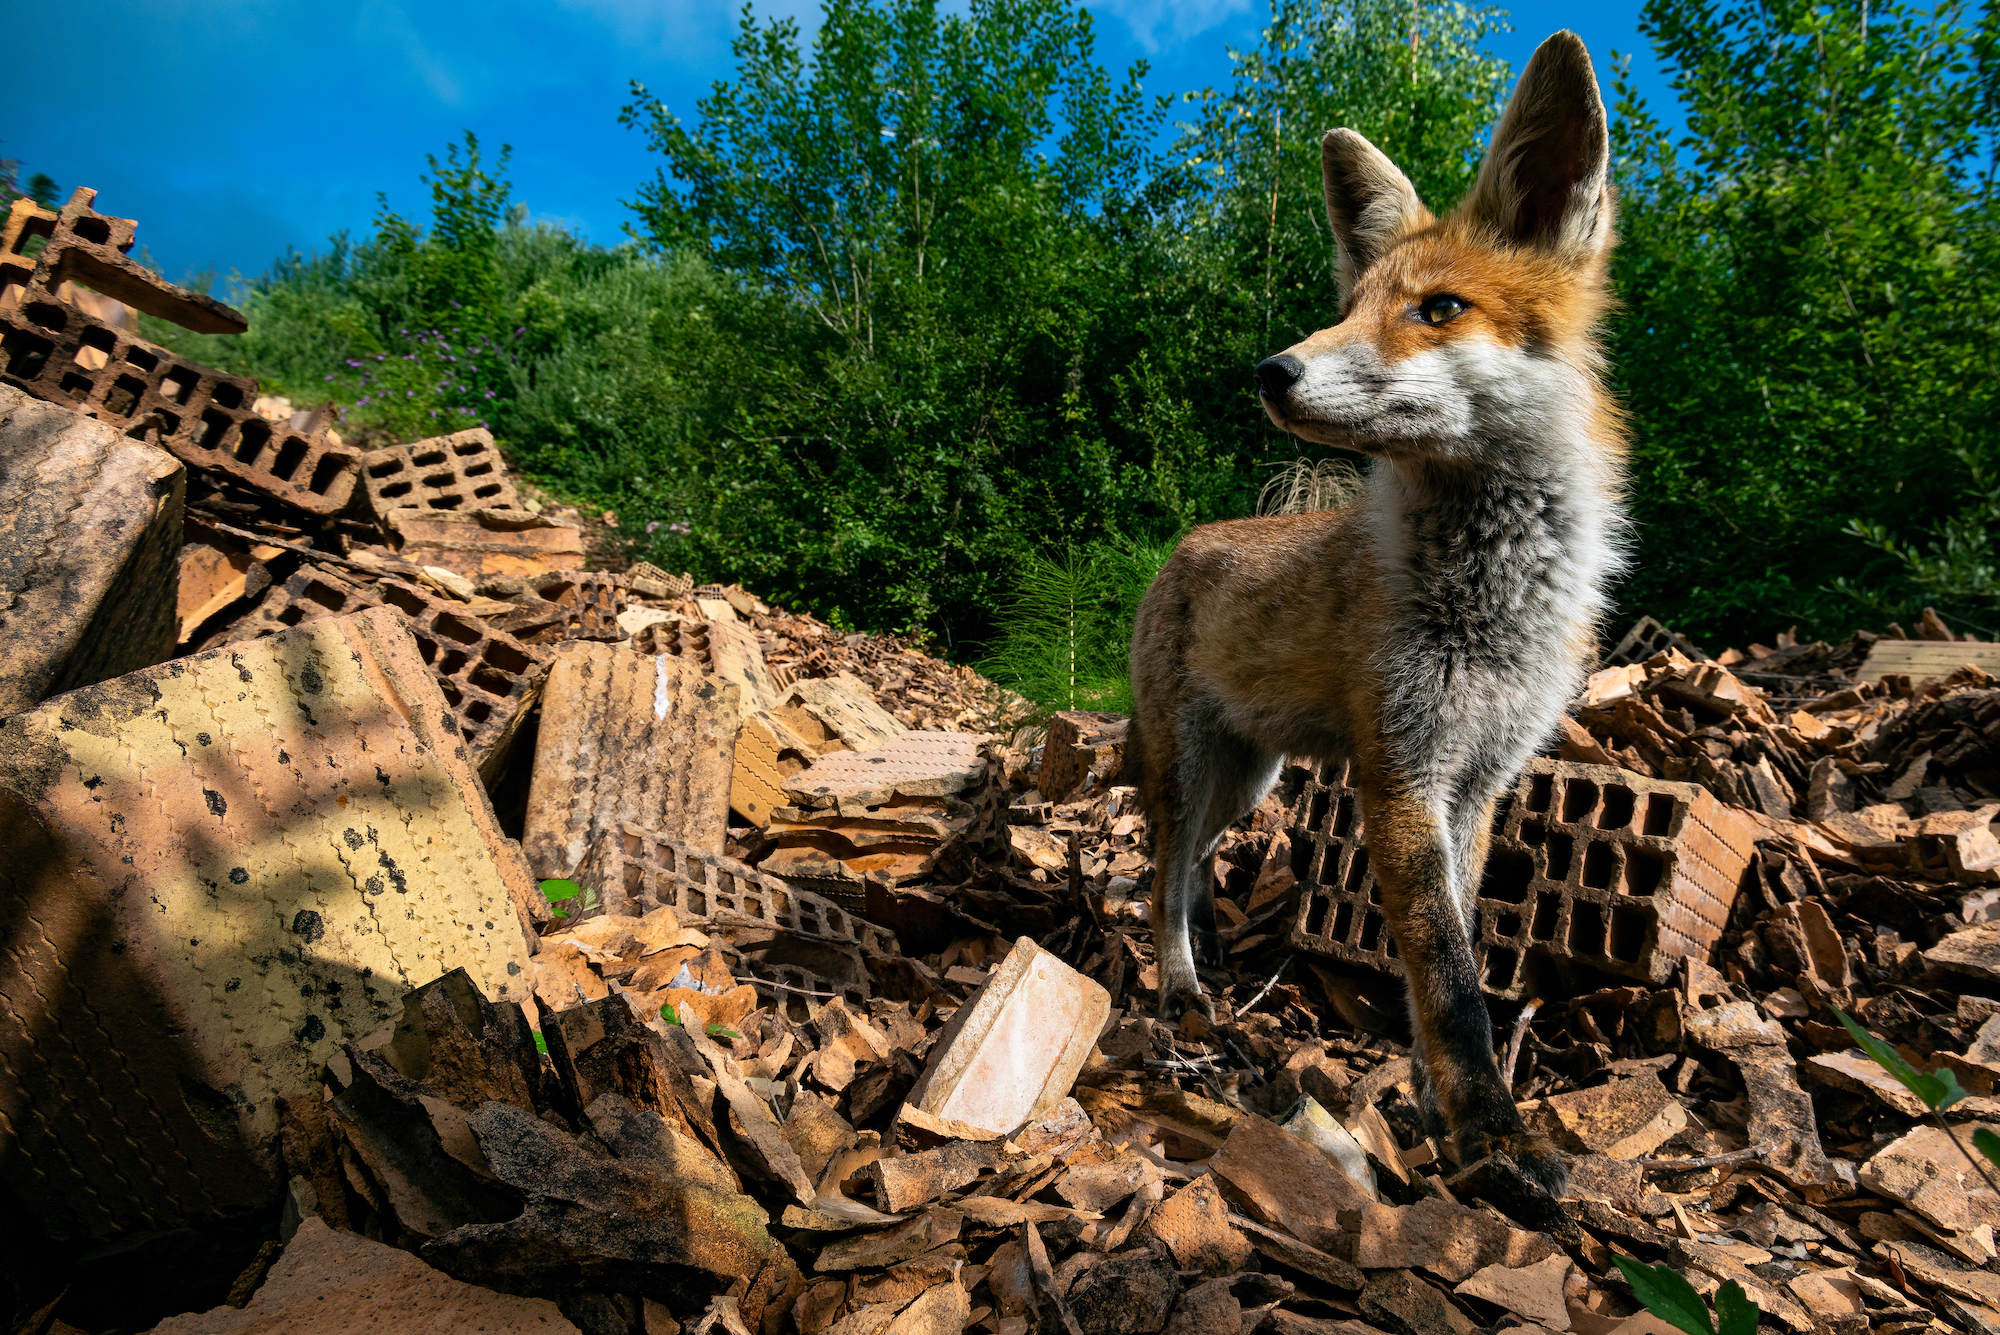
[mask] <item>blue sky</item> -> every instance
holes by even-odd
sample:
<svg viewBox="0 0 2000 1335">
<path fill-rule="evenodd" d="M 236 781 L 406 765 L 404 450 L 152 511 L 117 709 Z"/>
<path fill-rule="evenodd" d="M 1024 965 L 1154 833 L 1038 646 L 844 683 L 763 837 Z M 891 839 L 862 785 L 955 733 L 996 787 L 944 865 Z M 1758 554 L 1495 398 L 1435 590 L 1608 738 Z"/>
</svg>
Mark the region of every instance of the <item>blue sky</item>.
<svg viewBox="0 0 2000 1335">
<path fill-rule="evenodd" d="M 488 144 L 512 143 L 514 195 L 538 217 L 561 219 L 600 243 L 615 243 L 629 214 L 620 204 L 654 168 L 640 135 L 615 123 L 633 77 L 686 117 L 713 80 L 727 77 L 737 9 L 725 0 L 497 0 L 478 5 L 369 0 L 327 5 L 265 0 L 104 0 L 49 16 L 36 30 L 45 39 L 72 30 L 60 49 L 104 51 L 103 60 L 20 59 L 0 88 L 0 153 L 55 178 L 64 196 L 77 184 L 97 187 L 101 211 L 140 220 L 139 237 L 168 276 L 258 274 L 289 245 L 311 250 L 336 230 L 369 231 L 378 190 L 407 215 L 428 216 L 419 174 L 425 159 L 470 127 Z M 1148 91 L 1169 92 L 1228 82 L 1228 48 L 1252 46 L 1268 15 L 1267 0 L 1108 0 L 1089 6 L 1099 18 L 1100 58 L 1115 71 L 1142 57 L 1152 63 Z M 1611 49 L 1635 54 L 1634 74 L 1656 108 L 1672 100 L 1637 31 L 1639 0 L 1605 0 L 1590 6 L 1527 2 L 1512 7 L 1513 33 L 1493 46 L 1518 69 L 1540 39 L 1561 26 L 1580 32 L 1605 76 Z M 819 0 L 758 0 L 758 12 L 794 14 L 809 24 Z"/>
</svg>

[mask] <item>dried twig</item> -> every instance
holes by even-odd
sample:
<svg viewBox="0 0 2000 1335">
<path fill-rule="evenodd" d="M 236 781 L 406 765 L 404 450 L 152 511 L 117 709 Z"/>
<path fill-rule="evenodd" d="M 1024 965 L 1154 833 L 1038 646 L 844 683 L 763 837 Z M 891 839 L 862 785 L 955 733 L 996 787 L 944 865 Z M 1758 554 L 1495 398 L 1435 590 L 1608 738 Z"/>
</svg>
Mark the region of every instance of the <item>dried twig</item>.
<svg viewBox="0 0 2000 1335">
<path fill-rule="evenodd" d="M 1503 1077 L 1503 1085 L 1511 1093 L 1514 1086 L 1514 1077 L 1529 1025 L 1541 1004 L 1539 999 L 1530 999 L 1524 1006 L 1516 1021 L 1510 1039 Z"/>
<path fill-rule="evenodd" d="M 830 999 L 840 999 L 840 993 L 822 992 L 777 983 L 754 977 L 738 977 L 734 978 L 736 982 L 757 987 L 765 987 L 811 997 Z"/>
<path fill-rule="evenodd" d="M 1771 1151 L 1770 1147 L 1753 1147 L 1714 1155 L 1684 1158 L 1635 1158 L 1631 1160 L 1647 1170 L 1660 1171 L 1680 1171 L 1712 1167 L 1753 1160 L 1760 1160 L 1768 1156 Z"/>
<path fill-rule="evenodd" d="M 1237 1013 L 1242 1014 L 1254 1009 L 1271 991 L 1293 959 L 1289 954 L 1266 983 Z"/>
</svg>

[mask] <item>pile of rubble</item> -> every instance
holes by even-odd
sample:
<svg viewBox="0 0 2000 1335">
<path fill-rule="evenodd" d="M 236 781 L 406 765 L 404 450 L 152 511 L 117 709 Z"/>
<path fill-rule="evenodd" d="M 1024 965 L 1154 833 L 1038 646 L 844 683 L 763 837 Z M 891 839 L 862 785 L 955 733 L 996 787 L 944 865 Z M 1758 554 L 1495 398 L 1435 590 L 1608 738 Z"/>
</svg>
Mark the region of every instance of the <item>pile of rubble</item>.
<svg viewBox="0 0 2000 1335">
<path fill-rule="evenodd" d="M 1032 710 L 965 668 L 647 566 L 591 571 L 582 524 L 524 492 L 483 430 L 361 451 L 327 410 L 301 412 L 137 337 L 127 306 L 225 333 L 242 318 L 130 264 L 131 222 L 97 215 L 85 190 L 58 213 L 16 204 L 0 263 L 0 1183 L 11 1328 L 31 1332 L 394 1328 L 801 1335 L 1324 1335 L 1656 1331 L 1616 1271 L 1616 1254 L 1672 1265 L 1704 1292 L 1738 1281 L 1776 1329 L 2000 1330 L 1999 1198 L 1970 1154 L 1970 1133 L 2000 1110 L 2000 651 L 1946 629 L 1710 655 L 1646 621 L 1605 657 L 1562 732 L 1497 810 L 1476 946 L 1506 1073 L 1528 1121 L 1571 1153 L 1571 1196 L 1553 1202 L 1497 1158 L 1463 1165 L 1425 1135 L 1362 813 L 1339 763 L 1288 763 L 1274 792 L 1221 841 L 1212 870 L 1228 967 L 1202 971 L 1216 1014 L 1158 1021 L 1145 820 L 1122 778 L 1123 718 Z M 1971 1092 L 1940 1119 L 1853 1047 L 1835 1008 Z"/>
</svg>

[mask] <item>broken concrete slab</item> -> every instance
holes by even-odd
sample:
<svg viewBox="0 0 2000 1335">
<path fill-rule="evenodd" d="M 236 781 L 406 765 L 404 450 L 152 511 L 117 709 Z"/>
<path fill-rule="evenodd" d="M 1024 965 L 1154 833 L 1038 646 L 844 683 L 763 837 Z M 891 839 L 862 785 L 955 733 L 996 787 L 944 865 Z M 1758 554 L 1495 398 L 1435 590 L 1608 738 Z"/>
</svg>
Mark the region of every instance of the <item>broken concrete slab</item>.
<svg viewBox="0 0 2000 1335">
<path fill-rule="evenodd" d="M 1482 1268 L 1456 1287 L 1455 1293 L 1490 1302 L 1550 1331 L 1559 1332 L 1568 1330 L 1571 1324 L 1564 1294 L 1564 1281 L 1574 1266 L 1569 1257 L 1558 1253 L 1533 1264 L 1519 1267 L 1491 1265 Z"/>
<path fill-rule="evenodd" d="M 15 832 L 0 871 L 1 993 L 14 1018 L 0 1040 L 13 1079 L 1 1093 L 0 1172 L 57 1236 L 104 1235 L 274 1205 L 285 1177 L 276 1163 L 277 1099 L 305 1095 L 340 1046 L 398 1018 L 403 992 L 459 966 L 494 1000 L 521 999 L 537 892 L 531 872 L 500 830 L 429 670 L 393 614 L 376 610 L 186 659 L 68 694 L 0 722 L 0 827 Z M 57 1045 L 47 1036 L 77 1029 L 90 1016 L 88 1037 Z"/>
<path fill-rule="evenodd" d="M 495 1335 L 576 1335 L 577 1329 L 549 1299 L 499 1293 L 452 1278 L 408 1253 L 348 1232 L 336 1232 L 316 1218 L 305 1220 L 261 1285 L 242 1307 L 225 1306 L 203 1313 L 171 1317 L 152 1329 L 155 1335 L 339 1335 L 368 1325 L 419 1335 L 475 1330 Z"/>
<path fill-rule="evenodd" d="M 177 633 L 177 558 L 181 547 L 186 471 L 169 453 L 103 424 L 0 383 L 0 715 L 15 713 L 53 695 L 151 666 L 172 654 Z"/>
<path fill-rule="evenodd" d="M 1374 1204 L 1367 1195 L 1319 1151 L 1267 1119 L 1251 1115 L 1240 1119 L 1209 1163 L 1225 1195 L 1251 1217 L 1284 1230 L 1311 1246 L 1331 1252 L 1340 1234 L 1337 1214 Z"/>
<path fill-rule="evenodd" d="M 1534 1264 L 1556 1253 L 1554 1244 L 1546 1236 L 1513 1228 L 1496 1215 L 1428 1197 L 1405 1207 L 1368 1203 L 1362 1211 L 1353 1262 L 1364 1269 L 1425 1269 L 1452 1283 L 1460 1283 L 1490 1264 L 1513 1268 Z"/>
<path fill-rule="evenodd" d="M 721 854 L 726 826 L 733 743 L 741 720 L 741 694 L 670 656 L 643 657 L 605 643 L 571 642 L 557 648 L 543 695 L 542 718 L 524 827 L 523 849 L 538 875 L 567 878 L 579 868 L 595 835 L 629 822 L 705 853 Z"/>
<path fill-rule="evenodd" d="M 930 1059 L 906 1103 L 934 1116 L 1005 1134 L 1041 1117 L 1066 1096 L 1110 1014 L 1110 997 L 1103 988 L 1023 936 L 974 995 L 960 1007 L 933 1045 Z"/>
</svg>

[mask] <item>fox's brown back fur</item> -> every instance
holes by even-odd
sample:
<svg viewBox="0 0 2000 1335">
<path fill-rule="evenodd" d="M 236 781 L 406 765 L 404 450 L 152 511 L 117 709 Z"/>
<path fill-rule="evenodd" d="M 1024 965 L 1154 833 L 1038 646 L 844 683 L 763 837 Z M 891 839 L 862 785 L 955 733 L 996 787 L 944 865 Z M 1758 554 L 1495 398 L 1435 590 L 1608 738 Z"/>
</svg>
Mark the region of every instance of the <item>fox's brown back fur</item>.
<svg viewBox="0 0 2000 1335">
<path fill-rule="evenodd" d="M 1331 131 L 1323 145 L 1328 215 L 1342 249 L 1341 320 L 1258 367 L 1264 407 L 1279 425 L 1313 442 L 1357 448 L 1375 457 L 1359 498 L 1338 511 L 1214 523 L 1188 535 L 1141 602 L 1132 649 L 1135 713 L 1127 744 L 1153 835 L 1161 1011 L 1206 1003 L 1195 968 L 1195 948 L 1216 949 L 1207 859 L 1221 833 L 1267 792 L 1285 755 L 1350 759 L 1386 915 L 1410 979 L 1412 1019 L 1428 1117 L 1466 1161 L 1498 1148 L 1553 1192 L 1566 1176 L 1552 1144 L 1526 1132 L 1494 1065 L 1491 1030 L 1472 957 L 1470 925 L 1495 798 L 1553 729 L 1582 675 L 1618 552 L 1623 423 L 1602 387 L 1595 327 L 1607 303 L 1603 274 L 1613 224 L 1604 111 L 1582 43 L 1563 32 L 1546 41 L 1525 70 L 1474 191 L 1452 216 L 1434 220 L 1393 164 L 1353 131 Z"/>
</svg>

